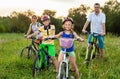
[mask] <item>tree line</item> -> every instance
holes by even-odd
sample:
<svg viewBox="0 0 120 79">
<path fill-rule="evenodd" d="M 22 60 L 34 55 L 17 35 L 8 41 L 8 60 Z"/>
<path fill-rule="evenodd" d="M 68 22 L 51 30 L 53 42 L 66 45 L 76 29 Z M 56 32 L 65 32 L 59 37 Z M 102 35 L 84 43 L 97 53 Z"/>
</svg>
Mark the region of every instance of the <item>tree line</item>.
<svg viewBox="0 0 120 79">
<path fill-rule="evenodd" d="M 14 11 L 15 12 L 12 12 L 10 16 L 2 17 L 0 17 L 0 33 L 26 33 L 30 23 L 31 23 L 30 17 L 34 14 L 35 14 L 35 12 L 30 10 L 23 12 L 22 13 Z M 101 7 L 102 13 L 103 11 L 106 15 L 106 28 L 107 32 L 109 32 L 115 34 L 120 34 L 120 3 L 116 0 L 110 0 L 104 4 L 105 5 Z M 94 11 L 88 6 L 84 5 L 80 5 L 79 7 L 74 8 L 70 8 L 68 12 L 68 16 L 73 18 L 74 22 L 74 29 L 77 33 L 81 33 L 81 31 L 83 27 L 86 20 L 87 13 L 90 11 Z M 61 17 L 57 18 L 55 17 L 56 11 L 48 10 L 44 10 L 43 14 L 41 15 L 48 14 L 51 18 L 51 24 L 54 24 L 56 27 L 56 33 L 57 33 L 62 30 L 62 19 Z M 38 17 L 38 21 L 41 22 L 40 17 Z M 89 28 L 88 29 L 89 31 Z"/>
</svg>

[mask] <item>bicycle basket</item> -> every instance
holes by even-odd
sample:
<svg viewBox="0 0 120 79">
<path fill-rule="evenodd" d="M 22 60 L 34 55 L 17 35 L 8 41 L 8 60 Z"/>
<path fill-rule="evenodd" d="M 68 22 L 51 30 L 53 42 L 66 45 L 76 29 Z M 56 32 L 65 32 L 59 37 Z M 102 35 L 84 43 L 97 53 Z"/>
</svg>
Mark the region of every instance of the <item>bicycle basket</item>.
<svg viewBox="0 0 120 79">
<path fill-rule="evenodd" d="M 60 46 L 64 48 L 68 48 L 72 47 L 73 43 L 73 39 L 69 38 L 60 38 L 59 42 L 60 40 Z"/>
</svg>

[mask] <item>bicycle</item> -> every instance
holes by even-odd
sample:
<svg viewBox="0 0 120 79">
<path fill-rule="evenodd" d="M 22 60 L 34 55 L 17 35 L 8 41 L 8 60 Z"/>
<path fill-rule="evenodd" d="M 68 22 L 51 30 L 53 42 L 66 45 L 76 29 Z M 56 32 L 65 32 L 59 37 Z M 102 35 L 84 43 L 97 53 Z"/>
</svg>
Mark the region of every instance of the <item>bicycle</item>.
<svg viewBox="0 0 120 79">
<path fill-rule="evenodd" d="M 34 41 L 37 39 L 33 37 L 29 38 L 32 40 L 30 45 L 29 45 L 25 47 L 21 50 L 20 57 L 24 57 L 24 56 L 28 58 L 28 60 L 31 56 L 37 54 L 35 52 L 39 49 L 37 47 L 39 44 Z"/>
<path fill-rule="evenodd" d="M 32 72 L 32 76 L 35 77 L 36 77 L 36 75 L 40 73 L 41 70 L 45 69 L 49 69 L 50 65 L 53 64 L 51 58 L 51 56 L 49 56 L 48 48 L 46 45 L 45 49 L 43 46 L 42 48 L 37 50 L 36 53 L 33 65 Z M 51 39 L 54 40 L 52 38 L 48 38 L 48 37 L 43 40 L 45 41 L 49 39 Z M 42 42 L 41 41 L 41 43 L 42 43 Z"/>
<path fill-rule="evenodd" d="M 100 34 L 96 33 L 92 33 L 92 38 L 87 48 L 86 54 L 85 61 L 86 66 L 88 66 L 90 62 L 90 60 L 91 60 L 99 56 L 100 55 L 99 50 L 98 43 L 98 39 L 95 37 L 102 36 Z M 87 34 L 91 34 L 89 33 L 87 32 Z"/>
<path fill-rule="evenodd" d="M 72 46 L 75 39 L 71 39 L 59 38 L 60 42 L 60 46 L 64 48 L 65 49 L 62 53 L 64 54 L 63 59 L 60 63 L 58 74 L 57 78 L 60 79 L 68 79 L 69 77 L 69 59 L 67 58 L 68 54 L 67 55 L 66 49 L 71 47 Z M 64 39 L 65 39 L 65 40 L 64 41 Z"/>
</svg>

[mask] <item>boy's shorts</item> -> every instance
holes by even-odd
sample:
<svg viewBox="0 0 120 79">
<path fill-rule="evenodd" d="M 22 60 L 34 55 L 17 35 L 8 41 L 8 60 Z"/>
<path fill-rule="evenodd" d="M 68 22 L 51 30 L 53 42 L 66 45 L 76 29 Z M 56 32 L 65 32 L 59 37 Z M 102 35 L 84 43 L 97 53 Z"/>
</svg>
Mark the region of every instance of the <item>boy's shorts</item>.
<svg viewBox="0 0 120 79">
<path fill-rule="evenodd" d="M 48 47 L 48 52 L 50 56 L 55 56 L 55 49 L 54 45 L 48 44 L 40 44 L 40 48 L 39 46 L 40 50 L 42 47 L 44 48 Z"/>
<path fill-rule="evenodd" d="M 75 56 L 75 52 L 73 51 L 72 52 L 68 52 L 66 53 L 70 56 Z M 65 52 L 61 50 L 60 53 L 61 53 Z"/>
<path fill-rule="evenodd" d="M 98 39 L 98 45 L 100 49 L 104 49 L 104 36 L 93 36 Z M 88 38 L 88 43 L 90 43 L 92 39 L 92 34 L 90 34 Z"/>
</svg>

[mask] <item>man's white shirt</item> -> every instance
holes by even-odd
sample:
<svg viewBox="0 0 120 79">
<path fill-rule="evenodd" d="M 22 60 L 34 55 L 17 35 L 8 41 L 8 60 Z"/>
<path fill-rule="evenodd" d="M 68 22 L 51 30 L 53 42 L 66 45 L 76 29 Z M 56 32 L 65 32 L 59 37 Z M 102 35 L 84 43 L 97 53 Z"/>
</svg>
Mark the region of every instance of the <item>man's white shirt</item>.
<svg viewBox="0 0 120 79">
<path fill-rule="evenodd" d="M 102 25 L 102 24 L 106 22 L 106 18 L 105 14 L 101 12 L 97 15 L 96 16 L 95 12 L 93 12 L 89 14 L 87 18 L 87 22 L 88 20 L 91 24 L 90 25 L 91 33 L 96 33 L 101 34 L 103 32 Z"/>
</svg>

